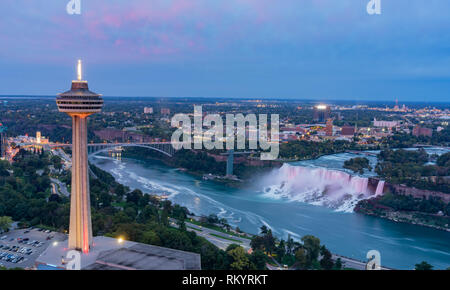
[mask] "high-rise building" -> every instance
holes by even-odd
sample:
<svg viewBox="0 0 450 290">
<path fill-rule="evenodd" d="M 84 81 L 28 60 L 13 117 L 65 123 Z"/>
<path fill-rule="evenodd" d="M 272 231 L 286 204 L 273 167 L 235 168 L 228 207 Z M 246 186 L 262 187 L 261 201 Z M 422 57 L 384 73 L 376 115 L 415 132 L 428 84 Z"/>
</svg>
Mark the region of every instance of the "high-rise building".
<svg viewBox="0 0 450 290">
<path fill-rule="evenodd" d="M 144 114 L 153 114 L 154 110 L 153 112 L 153 107 L 144 107 Z"/>
<path fill-rule="evenodd" d="M 162 108 L 161 110 L 161 114 L 164 115 L 170 115 L 170 111 L 171 112 L 169 108 Z"/>
<path fill-rule="evenodd" d="M 5 158 L 6 156 L 7 143 L 6 140 L 6 126 L 2 126 L 4 125 L 1 123 L 0 124 L 0 158 Z"/>
<path fill-rule="evenodd" d="M 42 136 L 40 131 L 37 131 L 36 134 L 36 143 L 40 144 L 41 142 L 41 138 Z"/>
<path fill-rule="evenodd" d="M 327 120 L 326 127 L 326 136 L 333 136 L 333 118 L 332 120 L 331 118 Z"/>
<path fill-rule="evenodd" d="M 331 109 L 329 106 L 325 105 L 319 105 L 314 107 L 314 115 L 313 117 L 315 122 L 323 123 L 324 122 L 330 118 L 331 113 Z"/>
<path fill-rule="evenodd" d="M 81 59 L 78 62 L 78 79 L 72 81 L 71 90 L 60 94 L 56 101 L 59 111 L 67 114 L 72 117 L 72 165 L 71 198 L 69 236 L 68 245 L 69 249 L 74 249 L 88 253 L 92 244 L 92 233 L 89 184 L 88 167 L 87 140 L 87 116 L 101 111 L 103 105 L 103 101 L 100 95 L 89 91 L 88 85 L 87 81 L 82 80 L 82 74 Z"/>
</svg>

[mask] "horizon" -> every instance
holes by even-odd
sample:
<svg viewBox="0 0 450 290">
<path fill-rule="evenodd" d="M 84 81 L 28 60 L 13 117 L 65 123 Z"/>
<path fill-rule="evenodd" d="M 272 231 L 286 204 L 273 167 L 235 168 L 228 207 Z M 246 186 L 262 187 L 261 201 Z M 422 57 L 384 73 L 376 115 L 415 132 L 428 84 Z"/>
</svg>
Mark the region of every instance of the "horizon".
<svg viewBox="0 0 450 290">
<path fill-rule="evenodd" d="M 352 101 L 398 100 L 402 103 L 410 101 L 448 102 L 450 89 L 450 57 L 446 54 L 450 42 L 450 18 L 445 14 L 450 8 L 450 2 L 442 0 L 429 1 L 411 0 L 383 1 L 382 15 L 369 15 L 366 11 L 367 0 L 345 0 L 337 2 L 330 0 L 303 2 L 288 0 L 278 5 L 269 0 L 223 1 L 218 2 L 179 0 L 168 1 L 114 0 L 105 5 L 99 0 L 84 1 L 81 15 L 68 15 L 65 10 L 66 1 L 48 0 L 44 1 L 4 0 L 4 16 L 0 21 L 0 39 L 5 45 L 0 47 L 1 80 L 0 95 L 54 95 L 67 89 L 76 74 L 76 61 L 81 58 L 84 64 L 84 73 L 94 91 L 111 96 L 155 96 L 190 98 L 297 99 L 311 99 L 319 101 L 345 100 Z"/>
<path fill-rule="evenodd" d="M 307 98 L 278 98 L 274 97 L 256 98 L 232 97 L 199 97 L 175 96 L 171 97 L 159 96 L 122 96 L 102 95 L 102 99 L 114 99 L 118 98 L 135 99 L 156 99 L 165 100 L 163 99 L 172 100 L 172 99 L 190 101 L 210 99 L 209 100 L 250 101 L 281 102 L 291 102 L 320 103 L 332 105 L 338 103 L 343 103 L 348 104 L 352 103 L 357 104 L 366 104 L 370 103 L 388 105 L 395 105 L 396 100 L 378 99 L 379 100 L 369 99 L 364 100 L 358 99 L 337 99 L 327 100 Z M 36 98 L 49 99 L 54 99 L 57 95 L 18 95 L 0 95 L 0 101 L 4 99 Z M 450 101 L 426 101 L 414 100 L 412 101 L 399 102 L 399 104 L 431 104 L 450 105 Z"/>
</svg>

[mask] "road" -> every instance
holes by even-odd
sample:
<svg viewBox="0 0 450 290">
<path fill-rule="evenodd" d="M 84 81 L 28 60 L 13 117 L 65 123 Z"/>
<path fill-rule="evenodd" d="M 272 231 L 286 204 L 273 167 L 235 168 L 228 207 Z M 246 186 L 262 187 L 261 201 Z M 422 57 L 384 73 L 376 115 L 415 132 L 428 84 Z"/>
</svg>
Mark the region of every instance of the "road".
<svg viewBox="0 0 450 290">
<path fill-rule="evenodd" d="M 200 226 L 187 222 L 185 222 L 187 230 L 191 230 L 195 232 L 199 236 L 203 237 L 215 245 L 219 248 L 225 250 L 229 245 L 233 244 L 237 244 L 243 247 L 247 252 L 250 248 L 250 240 L 221 232 L 208 228 Z M 172 219 L 170 221 L 171 226 L 177 227 L 176 220 Z M 233 241 L 217 237 L 218 236 L 223 237 L 235 240 L 240 241 L 240 242 Z"/>
<path fill-rule="evenodd" d="M 247 252 L 250 248 L 250 240 L 223 233 L 212 229 L 200 226 L 187 222 L 185 222 L 187 230 L 193 230 L 198 235 L 203 237 L 221 249 L 225 250 L 229 245 L 233 244 L 237 244 L 241 245 Z M 360 261 L 339 255 L 333 254 L 332 256 L 333 262 L 340 258 L 344 267 L 359 270 L 366 270 L 366 262 Z M 274 258 L 273 260 L 278 266 L 278 267 L 267 264 L 266 265 L 269 270 L 284 270 L 282 266 Z M 213 234 L 228 238 L 241 241 L 241 243 L 234 242 L 211 235 Z M 170 224 L 174 227 L 178 227 L 175 219 L 170 219 Z M 382 266 L 381 270 L 392 270 Z"/>
<path fill-rule="evenodd" d="M 66 170 L 67 169 L 69 169 L 71 165 L 71 157 L 67 154 L 61 149 L 51 150 L 52 154 L 53 154 L 60 157 L 64 162 Z"/>
<path fill-rule="evenodd" d="M 333 254 L 332 257 L 333 261 L 336 261 L 339 257 L 341 260 L 344 268 L 350 268 L 358 270 L 366 270 L 366 262 L 364 262 L 352 259 L 346 257 Z M 381 267 L 382 270 L 390 270 L 390 269 L 385 267 Z"/>
<path fill-rule="evenodd" d="M 59 179 L 51 178 L 52 185 L 54 192 L 61 194 L 62 194 L 68 197 L 70 194 L 67 189 L 66 185 L 58 180 Z"/>
</svg>

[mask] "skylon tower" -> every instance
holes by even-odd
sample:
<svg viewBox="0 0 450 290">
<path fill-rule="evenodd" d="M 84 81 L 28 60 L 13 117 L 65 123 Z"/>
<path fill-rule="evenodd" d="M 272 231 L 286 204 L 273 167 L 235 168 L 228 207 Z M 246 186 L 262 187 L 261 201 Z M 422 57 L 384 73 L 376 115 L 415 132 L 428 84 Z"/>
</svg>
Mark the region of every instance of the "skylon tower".
<svg viewBox="0 0 450 290">
<path fill-rule="evenodd" d="M 67 114 L 72 117 L 72 165 L 71 196 L 70 219 L 68 247 L 74 249 L 88 253 L 92 244 L 92 233 L 88 166 L 87 135 L 87 117 L 95 113 L 101 112 L 103 105 L 103 100 L 100 95 L 89 91 L 88 85 L 87 81 L 82 80 L 82 65 L 80 59 L 77 68 L 78 76 L 77 80 L 72 81 L 71 90 L 63 93 L 59 94 L 56 101 L 59 111 Z"/>
</svg>

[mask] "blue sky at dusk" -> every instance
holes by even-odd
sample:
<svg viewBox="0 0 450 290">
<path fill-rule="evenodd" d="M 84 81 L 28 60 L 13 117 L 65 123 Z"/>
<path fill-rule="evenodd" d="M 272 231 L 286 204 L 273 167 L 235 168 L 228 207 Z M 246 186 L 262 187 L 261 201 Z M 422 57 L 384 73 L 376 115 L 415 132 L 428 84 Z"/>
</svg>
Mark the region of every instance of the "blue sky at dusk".
<svg viewBox="0 0 450 290">
<path fill-rule="evenodd" d="M 85 74 L 93 91 L 109 96 L 214 97 L 272 98 L 302 98 L 324 100 L 342 99 L 361 100 L 438 101 L 450 101 L 450 0 L 382 0 L 382 15 L 368 15 L 366 11 L 367 0 L 82 0 L 82 15 L 67 15 L 65 8 L 69 0 L 1 0 L 0 39 L 0 95 L 54 95 L 67 89 L 75 75 L 76 59 L 83 58 Z"/>
</svg>

